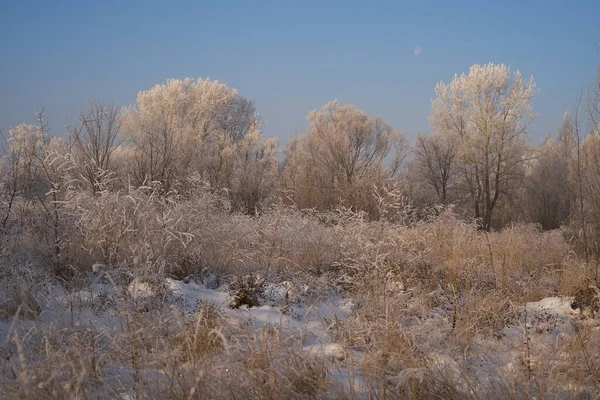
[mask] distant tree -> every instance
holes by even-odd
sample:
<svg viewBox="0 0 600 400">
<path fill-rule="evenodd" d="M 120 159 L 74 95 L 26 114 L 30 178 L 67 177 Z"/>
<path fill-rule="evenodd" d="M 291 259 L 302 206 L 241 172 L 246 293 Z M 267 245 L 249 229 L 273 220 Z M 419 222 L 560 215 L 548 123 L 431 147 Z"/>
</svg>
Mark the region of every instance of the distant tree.
<svg viewBox="0 0 600 400">
<path fill-rule="evenodd" d="M 276 189 L 278 169 L 278 162 L 275 156 L 278 150 L 278 141 L 274 139 L 263 140 L 256 130 L 253 134 L 248 134 L 234 146 L 235 156 L 234 154 L 236 175 L 232 183 L 233 199 L 237 208 L 248 214 L 254 214 L 262 209 Z"/>
<path fill-rule="evenodd" d="M 567 221 L 570 216 L 573 190 L 569 176 L 569 160 L 565 155 L 562 141 L 555 142 L 549 137 L 544 143 L 534 154 L 534 158 L 528 162 L 525 189 L 524 203 L 525 213 L 528 220 L 539 223 L 545 230 L 558 228 L 563 223 Z"/>
<path fill-rule="evenodd" d="M 65 237 L 64 220 L 61 210 L 61 203 L 64 198 L 63 184 L 65 180 L 66 163 L 64 157 L 67 151 L 61 139 L 51 137 L 48 133 L 48 127 L 44 120 L 44 110 L 36 113 L 39 125 L 22 124 L 10 130 L 5 142 L 5 153 L 2 158 L 3 182 L 3 190 L 0 209 L 2 215 L 1 232 L 22 237 L 27 236 L 34 245 L 30 252 L 37 251 L 44 247 L 53 249 L 49 263 L 55 268 L 55 272 L 62 271 L 62 251 Z"/>
<path fill-rule="evenodd" d="M 8 191 L 13 199 L 18 194 L 26 199 L 35 199 L 43 197 L 48 189 L 48 185 L 44 180 L 43 167 L 43 163 L 46 157 L 48 146 L 51 140 L 50 136 L 46 134 L 44 127 L 33 125 L 21 124 L 9 131 L 8 138 L 5 138 L 6 146 L 6 152 L 4 156 L 4 160 L 6 167 L 6 173 L 10 176 L 7 181 Z"/>
<path fill-rule="evenodd" d="M 341 106 L 337 100 L 327 104 L 319 111 L 314 110 L 307 116 L 310 126 L 306 135 L 292 141 L 288 147 L 286 162 L 286 185 L 291 191 L 293 200 L 302 208 L 331 209 L 341 205 L 374 212 L 373 186 L 382 186 L 396 178 L 408 150 L 408 143 L 404 135 L 395 131 L 380 118 L 370 118 L 365 112 L 348 105 Z"/>
<path fill-rule="evenodd" d="M 582 93 L 580 97 L 574 104 L 568 118 L 567 125 L 575 143 L 576 152 L 572 164 L 577 185 L 579 221 L 586 253 L 586 262 L 593 256 L 597 257 L 600 253 L 600 108 L 600 67 L 598 67 L 595 75 L 591 81 L 586 93 Z M 600 283 L 599 269 L 595 269 L 596 282 Z"/>
<path fill-rule="evenodd" d="M 185 180 L 194 174 L 215 188 L 226 188 L 233 191 L 246 172 L 240 168 L 249 168 L 248 162 L 274 166 L 274 143 L 265 141 L 261 135 L 262 126 L 254 103 L 240 96 L 237 91 L 221 83 L 207 79 L 192 80 L 188 78 L 184 80 L 172 79 L 147 91 L 139 93 L 137 106 L 124 109 L 121 121 L 125 143 L 132 153 L 134 173 L 138 184 L 159 181 L 165 193 L 176 187 L 185 184 Z M 257 197 L 266 198 L 266 194 L 262 193 Z M 260 189 L 269 186 L 260 183 Z M 244 162 L 240 162 L 239 157 L 245 157 Z"/>
<path fill-rule="evenodd" d="M 111 166 L 111 156 L 119 144 L 120 125 L 118 109 L 113 105 L 108 105 L 98 102 L 91 102 L 85 111 L 81 112 L 80 118 L 81 124 L 78 128 L 70 130 L 70 138 L 71 154 L 77 167 L 78 178 L 86 183 L 90 191 L 94 194 L 99 190 L 106 179 Z"/>
<path fill-rule="evenodd" d="M 473 65 L 467 75 L 456 76 L 448 85 L 440 81 L 436 88 L 436 97 L 432 102 L 430 122 L 440 134 L 456 136 L 459 142 L 459 158 L 464 182 L 470 191 L 474 217 L 479 221 L 481 229 L 490 229 L 494 211 L 502 194 L 510 189 L 512 181 L 518 178 L 526 151 L 527 130 L 534 118 L 531 103 L 535 95 L 535 85 L 532 77 L 527 81 L 523 80 L 518 70 L 513 75 L 507 66 L 491 64 L 484 65 Z"/>
<path fill-rule="evenodd" d="M 436 133 L 431 135 L 418 135 L 413 148 L 416 169 L 418 176 L 434 190 L 438 198 L 438 203 L 445 204 L 451 201 L 449 192 L 454 184 L 458 175 L 457 155 L 458 151 L 458 138 L 452 136 Z"/>
</svg>

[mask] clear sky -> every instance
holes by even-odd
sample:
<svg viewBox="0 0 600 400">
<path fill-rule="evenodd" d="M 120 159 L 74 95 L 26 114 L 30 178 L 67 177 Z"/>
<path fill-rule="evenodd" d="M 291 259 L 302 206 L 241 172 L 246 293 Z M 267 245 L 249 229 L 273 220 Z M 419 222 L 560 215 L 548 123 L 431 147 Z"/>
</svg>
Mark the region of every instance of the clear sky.
<svg viewBox="0 0 600 400">
<path fill-rule="evenodd" d="M 565 110 L 588 83 L 600 59 L 595 42 L 600 39 L 600 0 L 580 1 L 385 1 L 116 1 L 50 1 L 0 0 L 0 126 L 12 127 L 22 122 L 35 123 L 34 111 L 44 106 L 54 135 L 63 135 L 67 121 L 76 122 L 79 111 L 92 99 L 113 102 L 120 106 L 135 104 L 136 94 L 170 78 L 211 77 L 239 90 L 242 95 L 255 101 L 265 124 L 265 137 L 280 137 L 282 144 L 306 129 L 305 114 L 335 98 L 381 117 L 411 138 L 417 133 L 432 132 L 427 120 L 436 82 L 451 80 L 455 73 L 466 72 L 472 63 L 503 63 L 535 78 L 539 91 L 533 107 L 538 116 L 533 126 L 532 142 L 537 143 L 556 128 Z"/>
</svg>

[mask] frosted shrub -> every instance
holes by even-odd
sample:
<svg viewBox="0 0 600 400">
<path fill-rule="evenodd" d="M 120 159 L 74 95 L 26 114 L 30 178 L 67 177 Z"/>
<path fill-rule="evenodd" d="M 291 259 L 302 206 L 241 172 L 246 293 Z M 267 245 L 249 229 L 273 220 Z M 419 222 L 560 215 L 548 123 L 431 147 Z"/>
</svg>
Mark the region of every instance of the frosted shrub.
<svg viewBox="0 0 600 400">
<path fill-rule="evenodd" d="M 100 261 L 108 265 L 114 265 L 129 261 L 135 256 L 157 263 L 170 260 L 191 241 L 193 235 L 180 229 L 181 218 L 173 216 L 178 204 L 170 199 L 159 196 L 157 187 L 141 187 L 136 189 L 130 188 L 126 193 L 102 191 L 95 195 L 79 191 L 71 191 L 65 204 L 65 210 L 75 218 L 77 228 L 81 235 L 81 247 L 86 250 L 95 261 Z"/>
<path fill-rule="evenodd" d="M 26 261 L 20 254 L 15 255 L 8 247 L 3 247 L 0 251 L 0 296 L 0 318 L 9 318 L 20 315 L 31 318 L 37 317 L 42 310 L 41 306 L 43 297 L 44 285 L 48 280 L 46 273 L 30 261 Z"/>
</svg>

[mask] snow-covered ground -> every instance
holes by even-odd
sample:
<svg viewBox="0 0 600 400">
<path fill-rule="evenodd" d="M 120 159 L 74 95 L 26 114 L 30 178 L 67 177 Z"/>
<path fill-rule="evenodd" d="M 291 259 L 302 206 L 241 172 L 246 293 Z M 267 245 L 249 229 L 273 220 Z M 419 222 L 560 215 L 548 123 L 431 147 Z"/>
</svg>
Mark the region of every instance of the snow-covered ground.
<svg viewBox="0 0 600 400">
<path fill-rule="evenodd" d="M 167 278 L 164 283 L 162 296 L 159 302 L 155 302 L 157 295 L 151 284 L 134 279 L 125 289 L 95 275 L 90 275 L 91 285 L 69 293 L 60 286 L 49 286 L 43 302 L 43 309 L 36 321 L 21 318 L 10 321 L 0 321 L 0 343 L 7 343 L 9 334 L 17 330 L 24 332 L 36 325 L 91 328 L 108 331 L 124 326 L 126 316 L 120 310 L 125 301 L 142 311 L 157 305 L 166 313 L 177 311 L 184 319 L 193 320 L 202 307 L 209 307 L 217 312 L 229 328 L 242 328 L 257 332 L 267 329 L 276 329 L 292 340 L 292 345 L 300 348 L 306 355 L 323 358 L 332 362 L 333 369 L 331 377 L 347 388 L 351 381 L 355 391 L 360 390 L 360 378 L 349 376 L 348 363 L 338 363 L 348 358 L 348 351 L 335 341 L 334 329 L 337 324 L 350 316 L 355 305 L 351 299 L 331 291 L 311 296 L 313 301 L 288 301 L 290 292 L 297 289 L 290 283 L 266 284 L 258 306 L 252 307 L 242 306 L 235 309 L 231 308 L 232 295 L 228 284 L 212 289 L 201 283 L 192 281 L 186 282 Z M 358 365 L 362 356 L 354 351 L 353 364 Z M 126 368 L 117 373 L 122 375 L 127 373 Z M 120 368 L 115 366 L 113 373 Z"/>
<path fill-rule="evenodd" d="M 135 280 L 125 289 L 93 277 L 90 286 L 69 293 L 62 287 L 48 287 L 42 311 L 36 321 L 21 319 L 10 321 L 0 321 L 0 344 L 6 344 L 11 331 L 25 332 L 36 324 L 49 326 L 53 324 L 109 330 L 122 325 L 125 317 L 118 311 L 120 302 L 129 301 L 141 310 L 158 305 L 165 313 L 177 312 L 184 317 L 192 317 L 203 307 L 212 307 L 231 329 L 241 328 L 257 331 L 268 329 L 284 333 L 291 345 L 300 349 L 307 356 L 327 360 L 330 380 L 347 393 L 351 391 L 360 397 L 367 397 L 368 388 L 361 370 L 366 355 L 359 349 L 346 348 L 336 338 L 336 327 L 352 316 L 357 306 L 353 300 L 332 290 L 312 296 L 310 301 L 297 296 L 290 300 L 292 291 L 300 290 L 288 282 L 266 284 L 258 306 L 231 308 L 231 291 L 228 285 L 210 288 L 199 282 L 165 279 L 160 303 L 151 303 L 158 295 L 150 283 Z M 473 343 L 470 356 L 459 360 L 444 348 L 433 349 L 428 356 L 430 367 L 457 377 L 462 376 L 466 364 L 474 371 L 474 376 L 481 382 L 490 381 L 522 370 L 536 366 L 538 354 L 547 354 L 550 348 L 560 349 L 559 342 L 574 335 L 581 317 L 581 310 L 573 307 L 575 299 L 568 297 L 551 297 L 515 307 L 522 310 L 521 316 L 507 326 L 495 337 L 477 337 Z M 432 313 L 430 317 L 419 322 L 422 326 L 433 327 L 448 323 L 441 320 L 439 315 Z M 407 369 L 391 380 L 397 382 L 420 375 L 420 369 Z M 587 320 L 586 324 L 593 324 L 598 329 L 597 320 Z M 110 367 L 115 371 L 119 370 L 119 365 Z M 444 334 L 452 334 L 447 326 Z"/>
</svg>

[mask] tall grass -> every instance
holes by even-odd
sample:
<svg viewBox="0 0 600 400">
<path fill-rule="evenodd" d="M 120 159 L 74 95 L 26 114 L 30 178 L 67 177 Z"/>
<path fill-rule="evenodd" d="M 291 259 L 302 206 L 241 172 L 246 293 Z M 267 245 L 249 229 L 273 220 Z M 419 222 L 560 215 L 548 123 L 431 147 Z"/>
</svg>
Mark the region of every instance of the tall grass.
<svg viewBox="0 0 600 400">
<path fill-rule="evenodd" d="M 44 268 L 43 258 L 27 257 L 14 245 L 3 247 L 0 277 L 0 320 L 8 332 L 0 338 L 0 397 L 7 398 L 328 398 L 593 398 L 599 394 L 600 342 L 591 274 L 560 231 L 543 232 L 535 225 L 516 225 L 500 232 L 482 233 L 447 210 L 418 220 L 405 208 L 401 217 L 375 221 L 347 209 L 322 214 L 279 204 L 254 217 L 233 213 L 224 197 L 203 188 L 185 197 L 159 197 L 150 186 L 121 193 L 73 194 L 63 206 L 65 217 L 74 222 L 72 242 L 62 261 L 72 272 L 68 279 Z M 233 322 L 208 303 L 189 315 L 169 307 L 168 292 L 160 289 L 165 277 L 204 281 L 211 275 L 214 286 L 233 282 L 246 275 L 258 276 L 270 283 L 290 282 L 290 304 L 313 304 L 327 290 L 351 298 L 355 306 L 349 318 L 326 322 L 331 338 L 347 353 L 341 358 L 303 352 L 302 336 L 278 326 L 257 329 Z M 557 295 L 578 297 L 585 309 L 567 332 L 553 335 L 529 329 L 524 304 Z M 114 284 L 114 294 L 94 292 L 89 273 L 92 262 L 105 263 L 106 282 Z M 125 289 L 135 279 L 151 286 L 155 297 L 144 305 Z M 56 316 L 44 311 L 57 294 L 68 298 L 68 310 Z M 521 328 L 522 340 L 507 341 L 507 328 Z M 15 233 L 10 241 L 36 233 Z M 95 309 L 102 318 L 89 313 Z"/>
</svg>

